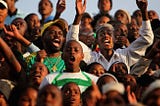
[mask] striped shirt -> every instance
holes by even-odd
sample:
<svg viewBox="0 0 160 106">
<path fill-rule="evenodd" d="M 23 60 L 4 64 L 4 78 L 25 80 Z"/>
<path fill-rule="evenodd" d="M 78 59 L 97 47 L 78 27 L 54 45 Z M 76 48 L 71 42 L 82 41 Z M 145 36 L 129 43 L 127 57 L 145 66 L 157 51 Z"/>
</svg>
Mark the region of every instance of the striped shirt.
<svg viewBox="0 0 160 106">
<path fill-rule="evenodd" d="M 60 88 L 67 83 L 71 82 L 75 82 L 79 87 L 81 91 L 81 92 L 85 91 L 85 89 L 89 87 L 90 85 L 91 87 L 92 81 L 96 83 L 98 79 L 99 78 L 91 74 L 81 71 L 80 72 L 74 73 L 69 72 L 57 73 L 50 74 L 45 77 L 41 84 L 39 88 L 41 89 L 43 87 L 48 84 L 52 84 L 58 86 Z"/>
</svg>

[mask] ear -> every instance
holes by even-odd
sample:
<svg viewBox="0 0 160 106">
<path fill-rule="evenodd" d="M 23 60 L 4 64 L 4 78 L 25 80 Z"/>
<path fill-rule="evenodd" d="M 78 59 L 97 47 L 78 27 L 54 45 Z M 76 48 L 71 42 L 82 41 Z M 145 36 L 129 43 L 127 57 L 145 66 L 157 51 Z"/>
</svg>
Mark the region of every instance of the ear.
<svg viewBox="0 0 160 106">
<path fill-rule="evenodd" d="M 82 61 L 84 58 L 84 53 L 82 53 Z"/>
</svg>

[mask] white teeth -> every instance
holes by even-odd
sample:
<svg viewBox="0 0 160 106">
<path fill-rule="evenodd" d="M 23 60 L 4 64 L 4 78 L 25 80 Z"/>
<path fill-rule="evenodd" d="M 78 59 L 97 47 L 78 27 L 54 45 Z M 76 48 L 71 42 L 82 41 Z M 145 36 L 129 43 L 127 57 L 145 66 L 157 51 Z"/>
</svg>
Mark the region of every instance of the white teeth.
<svg viewBox="0 0 160 106">
<path fill-rule="evenodd" d="M 109 43 L 109 40 L 105 40 L 104 43 Z"/>
<path fill-rule="evenodd" d="M 54 39 L 54 41 L 59 41 L 59 39 Z"/>
</svg>

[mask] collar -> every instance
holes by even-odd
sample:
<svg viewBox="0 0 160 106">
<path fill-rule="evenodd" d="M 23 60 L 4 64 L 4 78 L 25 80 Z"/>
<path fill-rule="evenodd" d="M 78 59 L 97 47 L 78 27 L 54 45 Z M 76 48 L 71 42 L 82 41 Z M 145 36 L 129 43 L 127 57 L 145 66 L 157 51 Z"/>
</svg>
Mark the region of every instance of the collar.
<svg viewBox="0 0 160 106">
<path fill-rule="evenodd" d="M 118 53 L 115 52 L 115 50 L 113 50 L 113 54 L 111 58 L 118 59 L 119 58 Z M 99 51 L 98 54 L 100 59 L 101 58 L 102 60 L 102 58 L 106 59 L 103 54 Z"/>
<path fill-rule="evenodd" d="M 8 13 L 8 15 L 11 17 L 15 15 L 16 15 L 18 10 L 16 9 L 12 14 L 9 10 Z"/>
</svg>

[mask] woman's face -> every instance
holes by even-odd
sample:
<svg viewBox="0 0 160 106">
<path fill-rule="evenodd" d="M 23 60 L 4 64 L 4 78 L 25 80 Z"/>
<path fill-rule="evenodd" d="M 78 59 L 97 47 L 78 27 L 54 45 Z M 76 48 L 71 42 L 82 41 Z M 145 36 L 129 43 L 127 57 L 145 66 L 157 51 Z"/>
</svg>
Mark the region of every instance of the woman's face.
<svg viewBox="0 0 160 106">
<path fill-rule="evenodd" d="M 36 102 L 38 93 L 37 90 L 36 90 L 32 88 L 28 88 L 26 91 L 26 92 L 23 93 L 20 98 L 18 102 L 18 106 L 36 106 Z"/>
</svg>

